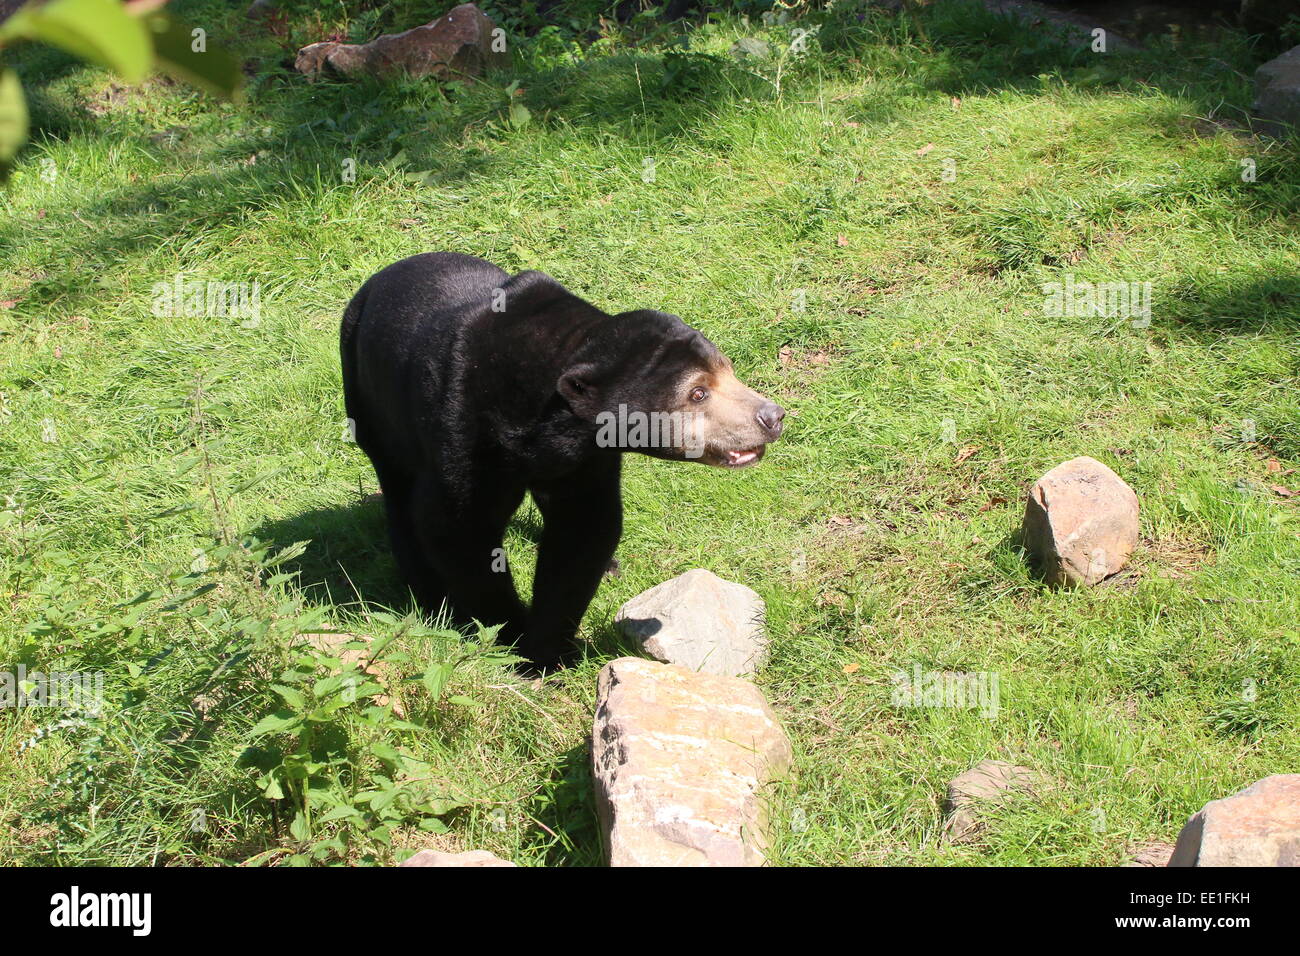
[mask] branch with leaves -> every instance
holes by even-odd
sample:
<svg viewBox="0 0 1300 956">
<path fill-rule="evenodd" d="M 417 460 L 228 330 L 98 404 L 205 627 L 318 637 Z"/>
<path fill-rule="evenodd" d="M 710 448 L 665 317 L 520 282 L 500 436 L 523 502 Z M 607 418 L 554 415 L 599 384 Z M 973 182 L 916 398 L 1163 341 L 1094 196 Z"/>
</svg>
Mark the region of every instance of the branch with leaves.
<svg viewBox="0 0 1300 956">
<path fill-rule="evenodd" d="M 233 99 L 238 97 L 243 79 L 239 61 L 224 50 L 209 48 L 205 31 L 188 26 L 161 9 L 167 0 L 134 0 L 124 3 L 113 0 L 33 0 L 0 24 L 0 52 L 19 42 L 38 42 L 57 47 L 81 59 L 108 68 L 129 83 L 138 83 L 156 69 L 220 96 Z M 6 177 L 13 160 L 29 136 L 29 115 L 21 83 L 15 71 L 0 64 L 0 178 Z"/>
</svg>

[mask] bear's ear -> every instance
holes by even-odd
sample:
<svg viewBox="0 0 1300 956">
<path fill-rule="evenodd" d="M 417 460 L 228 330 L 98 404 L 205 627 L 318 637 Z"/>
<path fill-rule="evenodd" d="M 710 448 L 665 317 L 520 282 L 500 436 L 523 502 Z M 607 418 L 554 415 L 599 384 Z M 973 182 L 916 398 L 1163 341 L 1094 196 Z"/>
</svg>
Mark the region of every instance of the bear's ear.
<svg viewBox="0 0 1300 956">
<path fill-rule="evenodd" d="M 592 380 L 597 367 L 588 363 L 580 363 L 566 370 L 557 381 L 556 389 L 560 396 L 567 402 L 574 413 L 583 418 L 594 418 L 598 399 L 597 393 Z"/>
</svg>

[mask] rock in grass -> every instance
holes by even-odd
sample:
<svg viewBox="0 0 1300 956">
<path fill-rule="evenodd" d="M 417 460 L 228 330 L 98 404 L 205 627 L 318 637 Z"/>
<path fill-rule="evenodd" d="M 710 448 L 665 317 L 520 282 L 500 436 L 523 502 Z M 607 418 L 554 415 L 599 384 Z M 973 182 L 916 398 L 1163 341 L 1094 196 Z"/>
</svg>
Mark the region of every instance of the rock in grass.
<svg viewBox="0 0 1300 956">
<path fill-rule="evenodd" d="M 649 589 L 624 604 L 616 614 L 615 625 L 625 636 L 640 642 L 645 653 L 662 662 L 681 665 L 697 672 L 728 676 L 741 676 L 753 673 L 767 660 L 768 640 L 764 623 L 765 607 L 762 597 L 746 586 L 724 580 L 706 569 L 694 569 Z"/>
<path fill-rule="evenodd" d="M 1032 769 L 997 760 L 986 760 L 953 779 L 948 785 L 944 807 L 945 815 L 944 832 L 947 839 L 957 843 L 972 842 L 983 827 L 978 812 L 981 805 L 995 803 L 1016 792 L 1032 794 L 1042 779 Z"/>
<path fill-rule="evenodd" d="M 1290 124 L 1300 127 L 1300 45 L 1258 67 L 1255 73 L 1255 92 L 1254 111 L 1266 119 Z"/>
<path fill-rule="evenodd" d="M 787 771 L 792 759 L 791 743 L 759 689 L 743 679 L 701 673 L 638 658 L 620 658 L 605 665 L 599 676 L 592 746 L 598 811 L 612 866 L 757 866 L 765 862 L 767 785 Z"/>
<path fill-rule="evenodd" d="M 458 853 L 450 853 L 427 849 L 417 853 L 400 864 L 399 867 L 516 867 L 515 863 L 500 859 L 489 851 L 475 850 Z"/>
<path fill-rule="evenodd" d="M 365 44 L 347 44 L 331 41 L 312 44 L 300 49 L 294 66 L 300 73 L 313 74 L 328 69 L 344 75 L 367 75 L 381 77 L 404 73 L 415 77 L 432 76 L 441 79 L 474 76 L 508 64 L 509 58 L 505 52 L 493 49 L 495 24 L 472 3 L 458 5 L 438 20 L 401 33 L 383 35 Z"/>
<path fill-rule="evenodd" d="M 1128 863 L 1123 864 L 1124 867 L 1136 868 L 1141 867 L 1167 867 L 1174 848 L 1171 844 L 1160 842 L 1152 842 L 1143 845 L 1136 850 Z"/>
<path fill-rule="evenodd" d="M 1191 818 L 1181 831 L 1168 867 L 1244 866 L 1300 867 L 1300 773 L 1268 776 L 1232 796 L 1210 802 Z"/>
<path fill-rule="evenodd" d="M 1094 585 L 1123 568 L 1137 543 L 1139 506 L 1136 494 L 1113 470 L 1097 460 L 1082 455 L 1053 468 L 1033 485 L 1028 496 L 1022 528 L 1024 547 L 1039 566 L 1046 582 L 1056 585 Z"/>
</svg>

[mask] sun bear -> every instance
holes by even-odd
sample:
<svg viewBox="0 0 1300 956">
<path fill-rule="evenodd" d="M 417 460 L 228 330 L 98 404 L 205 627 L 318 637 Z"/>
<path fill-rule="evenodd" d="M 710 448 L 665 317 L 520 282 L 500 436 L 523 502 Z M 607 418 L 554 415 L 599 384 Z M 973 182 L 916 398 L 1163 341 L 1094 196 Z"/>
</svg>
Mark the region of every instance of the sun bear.
<svg viewBox="0 0 1300 956">
<path fill-rule="evenodd" d="M 622 530 L 621 455 L 626 451 L 729 468 L 752 466 L 783 430 L 784 409 L 743 385 L 715 345 L 674 315 L 646 309 L 609 315 L 538 270 L 509 274 L 484 260 L 456 253 L 429 253 L 403 259 L 372 276 L 347 305 L 340 340 L 346 413 L 356 442 L 371 460 L 379 480 L 395 558 L 420 607 L 436 613 L 445 601 L 457 618 L 501 626 L 499 637 L 540 670 L 560 666 L 576 651 L 575 632 L 614 554 Z M 527 492 L 543 516 L 531 608 L 519 599 L 504 556 L 503 532 Z"/>
</svg>

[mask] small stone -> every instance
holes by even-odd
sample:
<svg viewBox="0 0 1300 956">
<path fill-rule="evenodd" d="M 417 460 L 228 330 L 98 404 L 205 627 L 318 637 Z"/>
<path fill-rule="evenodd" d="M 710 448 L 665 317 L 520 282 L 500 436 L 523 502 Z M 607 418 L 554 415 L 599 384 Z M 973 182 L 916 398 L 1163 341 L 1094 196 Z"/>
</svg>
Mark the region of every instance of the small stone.
<svg viewBox="0 0 1300 956">
<path fill-rule="evenodd" d="M 399 864 L 399 867 L 517 867 L 515 863 L 501 859 L 489 851 L 474 850 L 457 853 L 451 853 L 427 849 L 421 851 Z"/>
<path fill-rule="evenodd" d="M 592 744 L 597 807 L 612 866 L 758 866 L 765 862 L 767 811 L 766 787 L 788 770 L 792 759 L 791 744 L 759 688 L 742 679 L 702 673 L 638 658 L 621 658 L 607 664 L 599 674 Z"/>
<path fill-rule="evenodd" d="M 765 607 L 762 597 L 746 586 L 725 580 L 705 569 L 694 569 L 649 589 L 624 604 L 615 616 L 615 625 L 626 637 L 641 642 L 644 652 L 661 662 L 681 665 L 697 672 L 735 677 L 753 673 L 767 661 L 768 639 L 764 625 Z"/>
<path fill-rule="evenodd" d="M 1189 820 L 1180 833 L 1168 867 L 1240 866 L 1300 867 L 1300 774 L 1282 774 L 1270 776 L 1229 797 L 1209 802 Z"/>
<path fill-rule="evenodd" d="M 955 843 L 973 842 L 983 827 L 977 816 L 981 804 L 995 803 L 1016 792 L 1033 795 L 1035 786 L 1041 782 L 1040 776 L 1031 769 L 996 760 L 986 760 L 953 779 L 948 785 L 944 809 L 946 816 L 944 827 L 945 837 Z"/>
<path fill-rule="evenodd" d="M 1055 467 L 1036 482 L 1029 491 L 1022 528 L 1024 548 L 1038 564 L 1045 580 L 1050 584 L 1072 586 L 1096 584 L 1120 570 L 1127 562 L 1138 539 L 1138 498 L 1130 487 L 1109 466 L 1083 455 Z"/>
<path fill-rule="evenodd" d="M 1255 92 L 1254 111 L 1265 119 L 1300 126 L 1300 46 L 1297 46 L 1258 67 L 1255 73 Z"/>
<path fill-rule="evenodd" d="M 1174 849 L 1173 845 L 1161 842 L 1151 842 L 1138 848 L 1129 862 L 1122 865 L 1126 867 L 1167 867 Z"/>
<path fill-rule="evenodd" d="M 398 34 L 385 34 L 365 44 L 350 44 L 328 41 L 308 45 L 299 51 L 295 64 L 297 70 L 308 75 L 328 69 L 344 75 L 363 74 L 378 77 L 402 73 L 417 77 L 428 76 L 444 79 L 480 75 L 490 69 L 509 64 L 508 54 L 494 47 L 495 24 L 472 2 L 457 6 L 438 20 Z"/>
</svg>

